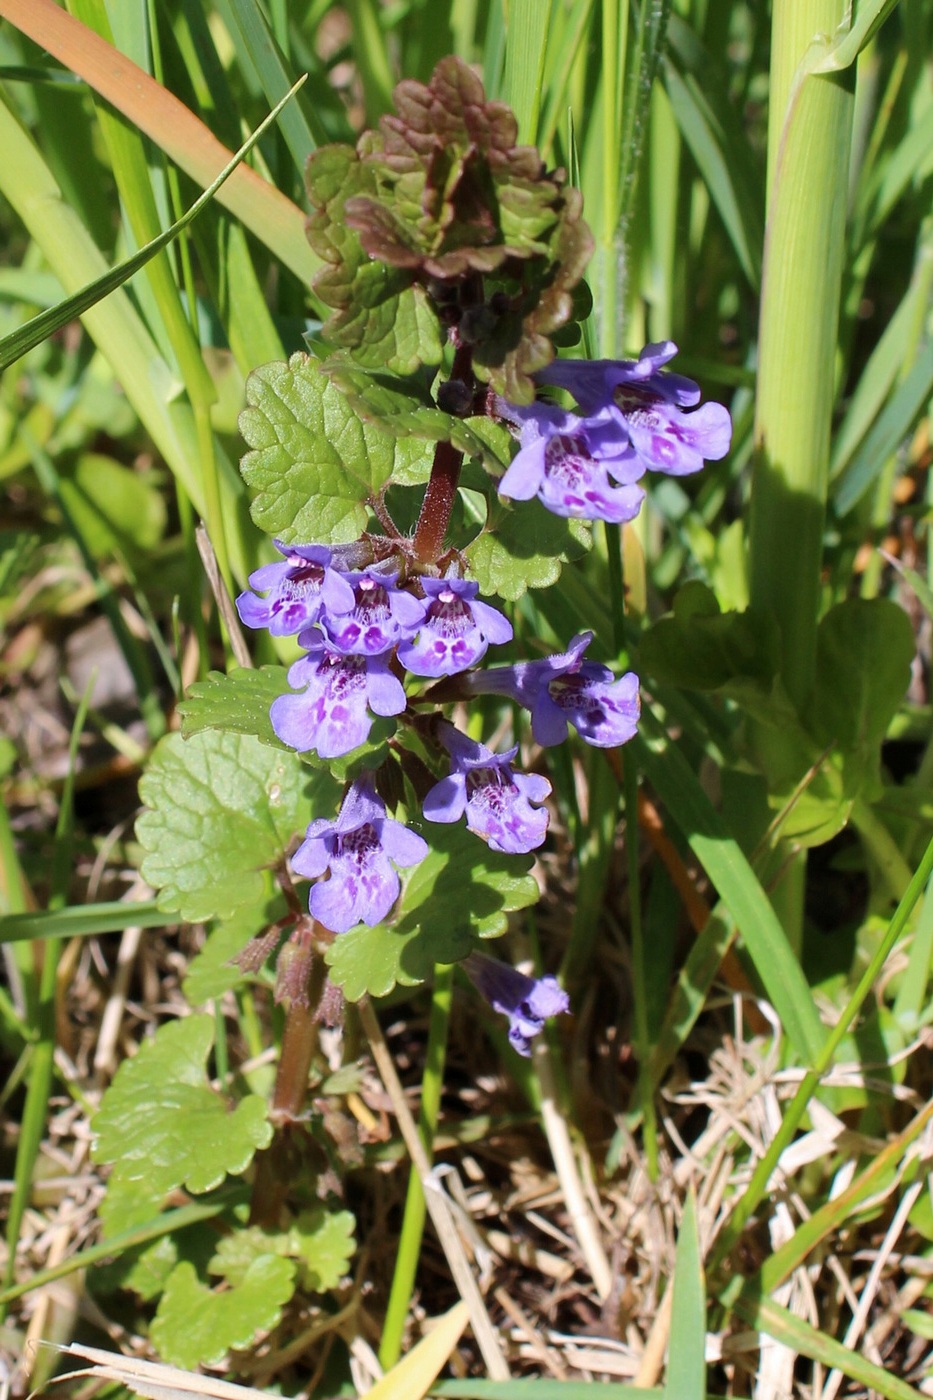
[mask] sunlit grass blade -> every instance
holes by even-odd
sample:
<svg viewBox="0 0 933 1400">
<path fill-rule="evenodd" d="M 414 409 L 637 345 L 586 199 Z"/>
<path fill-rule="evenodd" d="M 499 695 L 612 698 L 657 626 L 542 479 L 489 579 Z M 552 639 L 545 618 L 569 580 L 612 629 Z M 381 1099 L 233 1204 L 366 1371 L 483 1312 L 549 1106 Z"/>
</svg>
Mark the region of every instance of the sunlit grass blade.
<svg viewBox="0 0 933 1400">
<path fill-rule="evenodd" d="M 197 216 L 217 193 L 304 80 L 300 79 L 244 144 L 218 176 L 180 219 L 134 254 L 66 300 L 33 318 L 0 342 L 0 370 L 4 369 L 46 339 L 61 327 L 82 314 L 122 285 L 176 238 Z"/>
<path fill-rule="evenodd" d="M 53 0 L 0 0 L 0 14 L 83 78 L 98 93 L 148 136 L 204 189 L 229 162 L 232 154 L 188 108 L 135 64 L 55 4 Z M 320 266 L 304 235 L 304 217 L 300 209 L 248 166 L 239 166 L 221 192 L 220 199 L 269 249 L 307 285 Z"/>
<path fill-rule="evenodd" d="M 833 1337 L 816 1329 L 807 1322 L 771 1299 L 762 1298 L 754 1300 L 742 1299 L 735 1309 L 746 1322 L 802 1355 L 819 1362 L 824 1366 L 837 1369 L 861 1385 L 889 1400 L 922 1400 L 921 1393 L 885 1369 L 869 1361 L 859 1353 L 847 1347 Z"/>
<path fill-rule="evenodd" d="M 206 508 L 198 466 L 200 448 L 191 408 L 179 399 L 179 380 L 162 358 L 124 289 L 120 288 L 84 312 L 84 325 L 109 361 L 129 400 L 163 457 L 201 514 Z M 36 147 L 5 104 L 0 100 L 0 134 L 6 158 L 0 167 L 0 189 L 18 214 L 67 292 L 76 291 L 107 272 L 103 257 L 79 219 L 61 198 L 60 190 Z M 247 538 L 245 487 L 218 442 L 214 448 L 219 464 L 223 511 L 243 516 L 242 531 L 231 532 L 231 564 L 238 577 L 244 577 L 252 565 L 237 540 Z"/>
<path fill-rule="evenodd" d="M 503 97 L 512 108 L 518 121 L 520 142 L 536 142 L 541 104 L 548 28 L 552 6 L 551 0 L 511 0 L 508 13 L 508 36 Z"/>
<path fill-rule="evenodd" d="M 678 827 L 703 865 L 739 929 L 754 966 L 797 1054 L 807 1065 L 815 1061 L 825 1037 L 805 978 L 782 928 L 747 859 L 704 793 L 698 780 L 679 750 L 661 737 L 654 725 L 643 716 L 638 746 L 640 764 Z"/>
<path fill-rule="evenodd" d="M 215 1217 L 243 1197 L 242 1188 L 218 1193 L 211 1201 L 194 1203 L 167 1211 L 151 1220 L 120 1233 L 75 1254 L 56 1265 L 36 1272 L 23 1281 L 0 1291 L 0 1306 L 5 1306 L 30 1292 L 44 1287 L 79 1270 L 89 1268 L 106 1260 L 117 1258 L 126 1251 L 185 1229 L 189 1226 Z"/>
<path fill-rule="evenodd" d="M 746 1223 L 767 1191 L 773 1172 L 784 1149 L 792 1140 L 823 1075 L 832 1063 L 839 1046 L 849 1031 L 891 952 L 904 933 L 915 906 L 933 873 L 933 840 L 931 840 L 918 867 L 885 932 L 836 1022 L 812 1059 L 812 1066 L 804 1076 L 765 1152 L 757 1164 L 749 1182 L 717 1239 L 712 1255 L 717 1266 L 736 1244 Z"/>
<path fill-rule="evenodd" d="M 927 889 L 910 948 L 908 965 L 901 978 L 893 1006 L 894 1016 L 903 1022 L 917 1024 L 925 1001 L 925 990 L 928 985 L 931 967 L 933 963 L 933 883 Z"/>
<path fill-rule="evenodd" d="M 571 75 L 578 58 L 590 23 L 595 0 L 577 0 L 565 22 L 562 39 L 550 67 L 547 89 L 547 101 L 539 128 L 539 140 L 543 151 L 547 151 L 564 119 L 569 103 L 569 90 Z M 578 183 L 576 176 L 572 176 L 572 183 Z"/>
<path fill-rule="evenodd" d="M 753 1294 L 758 1287 L 763 1294 L 770 1294 L 782 1284 L 834 1230 L 841 1228 L 856 1212 L 861 1202 L 874 1193 L 889 1175 L 893 1175 L 904 1160 L 907 1150 L 921 1135 L 933 1116 L 933 1105 L 927 1105 L 903 1132 L 893 1136 L 846 1188 L 827 1201 L 806 1220 L 802 1221 L 790 1239 L 765 1261 L 757 1278 L 746 1281 L 744 1291 Z"/>
<path fill-rule="evenodd" d="M 849 27 L 842 38 L 833 36 L 827 52 L 815 58 L 809 70 L 816 73 L 838 72 L 851 65 L 873 37 L 884 21 L 896 8 L 897 0 L 867 0 L 867 3 L 860 4 L 854 17 L 849 13 L 848 19 Z"/>
<path fill-rule="evenodd" d="M 375 1400 L 421 1400 L 431 1387 L 442 1367 L 447 1363 L 469 1320 L 467 1305 L 461 1300 L 440 1318 L 435 1320 L 431 1329 L 412 1350 L 377 1382 L 368 1393 Z"/>
<path fill-rule="evenodd" d="M 692 1188 L 685 1199 L 678 1237 L 673 1285 L 672 1320 L 664 1394 L 665 1400 L 704 1400 L 706 1393 L 705 1375 L 706 1299 L 696 1213 L 696 1199 Z"/>
<path fill-rule="evenodd" d="M 403 1336 L 419 1261 L 426 1217 L 426 1207 L 423 1188 L 416 1171 L 410 1173 L 395 1265 L 379 1350 L 380 1363 L 385 1367 L 394 1366 L 401 1352 Z M 437 1129 L 444 1082 L 444 1070 L 453 988 L 453 966 L 440 964 L 435 971 L 418 1125 L 429 1159 L 433 1158 L 433 1139 Z"/>
<path fill-rule="evenodd" d="M 11 913 L 0 917 L 0 944 L 54 938 L 88 937 L 123 930 L 130 925 L 148 928 L 164 927 L 171 917 L 159 908 L 155 900 L 131 902 L 114 901 L 72 907 L 56 911 L 37 911 L 25 913 Z"/>
</svg>

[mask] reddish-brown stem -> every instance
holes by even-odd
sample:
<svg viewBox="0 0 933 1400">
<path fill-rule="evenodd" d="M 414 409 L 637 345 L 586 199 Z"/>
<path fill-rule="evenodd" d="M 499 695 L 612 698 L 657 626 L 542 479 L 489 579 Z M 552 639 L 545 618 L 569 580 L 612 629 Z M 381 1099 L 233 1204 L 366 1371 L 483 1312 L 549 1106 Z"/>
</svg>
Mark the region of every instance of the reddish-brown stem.
<svg viewBox="0 0 933 1400">
<path fill-rule="evenodd" d="M 276 1133 L 269 1148 L 257 1156 L 249 1223 L 267 1228 L 277 1228 L 288 1193 L 292 1171 L 292 1137 L 304 1105 L 311 1066 L 318 1044 L 318 1027 L 316 1012 L 324 985 L 326 969 L 322 956 L 314 955 L 308 965 L 306 993 L 294 997 L 287 1004 L 285 1026 L 270 1115 Z"/>
<path fill-rule="evenodd" d="M 416 559 L 423 564 L 435 564 L 441 555 L 460 476 L 463 454 L 450 443 L 442 441 L 436 444 L 434 460 L 414 535 L 413 546 Z M 471 390 L 476 386 L 472 370 L 472 345 L 460 345 L 456 351 L 451 373 L 451 380 L 461 380 Z"/>
<path fill-rule="evenodd" d="M 436 447 L 434 460 L 414 536 L 414 554 L 421 564 L 434 564 L 441 554 L 459 481 L 463 455 L 448 442 L 439 442 Z"/>
</svg>

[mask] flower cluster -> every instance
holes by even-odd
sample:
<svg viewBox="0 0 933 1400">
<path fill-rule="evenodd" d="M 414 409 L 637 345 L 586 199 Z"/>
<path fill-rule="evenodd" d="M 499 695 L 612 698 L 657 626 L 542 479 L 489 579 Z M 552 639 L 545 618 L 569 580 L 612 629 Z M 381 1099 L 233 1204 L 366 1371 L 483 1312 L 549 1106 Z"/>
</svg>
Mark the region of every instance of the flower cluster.
<svg viewBox="0 0 933 1400">
<path fill-rule="evenodd" d="M 718 460 L 727 454 L 731 439 L 731 419 L 725 406 L 712 402 L 695 409 L 701 393 L 694 381 L 662 369 L 678 349 L 671 341 L 646 346 L 637 361 L 579 361 L 560 358 L 534 376 L 538 385 L 560 387 L 574 396 L 580 412 L 573 414 L 541 400 L 523 408 L 497 398 L 496 410 L 518 433 L 519 451 L 498 484 L 501 495 L 518 500 L 537 498 L 557 515 L 621 524 L 636 517 L 645 493 L 636 483 L 650 470 L 680 476 L 698 471 L 706 460 Z"/>
<path fill-rule="evenodd" d="M 493 693 L 528 710 L 533 738 L 543 749 L 566 740 L 571 725 L 588 744 L 605 748 L 623 745 L 637 732 L 640 687 L 634 672 L 619 676 L 586 655 L 594 634 L 581 631 L 561 654 L 482 670 L 488 647 L 512 640 L 512 626 L 503 614 L 478 596 L 479 586 L 450 567 L 442 578 L 436 566 L 416 566 L 403 541 L 366 537 L 353 546 L 276 543 L 283 559 L 256 569 L 236 604 L 243 623 L 296 638 L 303 653 L 287 672 L 291 691 L 274 699 L 270 722 L 282 743 L 324 759 L 344 757 L 368 742 L 375 718 L 408 713 L 405 675 L 443 683 L 415 699 L 442 701 Z M 648 469 L 680 475 L 726 453 L 732 431 L 727 411 L 715 402 L 697 408 L 698 386 L 663 369 L 676 350 L 670 342 L 646 347 L 637 361 L 597 362 L 556 361 L 535 376 L 535 384 L 568 390 L 578 402 L 574 413 L 542 400 L 520 407 L 494 396 L 487 405 L 517 431 L 520 448 L 498 485 L 501 495 L 520 500 L 536 496 L 556 514 L 622 523 L 636 516 L 645 494 L 639 482 Z M 314 819 L 292 861 L 295 872 L 312 880 L 308 908 L 318 923 L 338 935 L 362 922 L 373 927 L 388 917 L 400 893 L 399 871 L 416 866 L 429 852 L 425 838 L 388 814 L 372 773 L 350 782 L 336 817 Z M 466 736 L 447 720 L 411 712 L 407 720 L 448 768 L 428 783 L 420 758 L 414 763 L 425 822 L 460 822 L 500 854 L 528 854 L 542 845 L 548 830 L 548 778 L 515 769 L 516 745 L 501 754 Z M 532 979 L 475 952 L 464 961 L 465 970 L 494 1009 L 508 1016 L 510 1043 L 523 1055 L 546 1018 L 567 1009 L 567 997 L 553 978 Z"/>
</svg>

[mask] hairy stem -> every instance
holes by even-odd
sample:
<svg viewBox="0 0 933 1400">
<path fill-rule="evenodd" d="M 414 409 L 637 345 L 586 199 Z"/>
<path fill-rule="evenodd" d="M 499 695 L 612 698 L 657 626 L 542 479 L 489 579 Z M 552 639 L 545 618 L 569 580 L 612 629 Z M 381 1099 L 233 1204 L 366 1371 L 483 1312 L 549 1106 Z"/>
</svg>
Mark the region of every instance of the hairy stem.
<svg viewBox="0 0 933 1400">
<path fill-rule="evenodd" d="M 437 443 L 429 481 L 426 489 L 414 535 L 414 553 L 420 563 L 434 564 L 441 555 L 461 472 L 463 454 L 448 442 L 442 441 Z M 460 345 L 455 353 L 450 380 L 461 380 L 471 392 L 475 392 L 476 383 L 472 370 L 472 346 Z"/>
<path fill-rule="evenodd" d="M 318 1042 L 317 1008 L 325 982 L 325 963 L 312 949 L 311 936 L 301 929 L 297 941 L 286 946 L 280 955 L 280 961 L 292 953 L 293 963 L 282 982 L 287 987 L 285 1028 L 270 1113 L 275 1132 L 271 1145 L 257 1157 L 250 1213 L 250 1224 L 276 1229 L 288 1193 L 294 1154 L 294 1134 L 301 1129 L 299 1121 L 306 1097 L 310 1070 Z"/>
</svg>

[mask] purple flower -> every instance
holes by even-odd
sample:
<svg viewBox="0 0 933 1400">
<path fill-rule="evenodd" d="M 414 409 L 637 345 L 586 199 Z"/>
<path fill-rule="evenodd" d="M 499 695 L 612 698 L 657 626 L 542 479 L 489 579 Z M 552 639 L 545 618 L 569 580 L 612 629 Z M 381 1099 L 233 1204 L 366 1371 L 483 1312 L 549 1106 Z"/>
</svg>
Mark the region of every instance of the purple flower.
<svg viewBox="0 0 933 1400">
<path fill-rule="evenodd" d="M 356 781 L 347 792 L 336 820 L 317 819 L 308 826 L 305 839 L 291 860 L 295 871 L 314 880 L 329 870 L 331 878 L 312 887 L 308 906 L 313 917 L 334 933 L 344 933 L 361 921 L 373 927 L 387 916 L 399 894 L 400 884 L 395 867 L 410 867 L 420 862 L 429 851 L 426 842 L 403 824 L 387 817 L 385 806 L 374 790 L 369 777 Z"/>
<path fill-rule="evenodd" d="M 337 651 L 346 654 L 374 656 L 386 653 L 407 637 L 421 622 L 425 613 L 425 604 L 410 593 L 398 588 L 395 583 L 395 575 L 369 570 L 349 576 L 354 599 L 352 610 L 345 610 L 341 616 L 323 615 L 322 625 L 329 642 Z"/>
<path fill-rule="evenodd" d="M 509 1017 L 509 1041 L 517 1052 L 526 1057 L 531 1054 L 531 1039 L 542 1031 L 546 1018 L 569 1011 L 569 997 L 552 975 L 533 980 L 510 966 L 479 952 L 473 952 L 463 960 L 463 968 L 493 1009 Z"/>
<path fill-rule="evenodd" d="M 310 633 L 308 654 L 294 663 L 287 674 L 292 688 L 306 687 L 303 694 L 284 694 L 273 701 L 270 711 L 273 728 L 279 740 L 300 752 L 315 751 L 323 759 L 347 754 L 367 740 L 373 722 L 369 712 L 385 716 L 400 714 L 405 709 L 406 699 L 402 685 L 389 670 L 389 655 L 367 657 L 341 654 L 329 648 L 318 633 Z"/>
<path fill-rule="evenodd" d="M 565 653 L 538 660 L 473 673 L 465 680 L 472 694 L 494 693 L 507 695 L 531 711 L 533 738 L 545 748 L 561 742 L 567 737 L 568 722 L 574 726 L 586 742 L 598 747 L 614 747 L 624 744 L 635 735 L 640 709 L 638 677 L 631 671 L 616 680 L 611 670 L 603 664 L 583 660 L 583 655 L 593 638 L 593 632 L 576 634 Z"/>
<path fill-rule="evenodd" d="M 237 596 L 236 605 L 242 623 L 252 628 L 267 627 L 272 635 L 283 636 L 297 633 L 315 623 L 324 614 L 336 616 L 350 611 L 354 605 L 353 591 L 345 576 L 331 566 L 333 551 L 322 545 L 287 545 L 276 539 L 276 548 L 285 556 L 284 561 L 263 565 L 249 576 L 250 587 L 268 594 L 264 600 L 247 590 Z"/>
<path fill-rule="evenodd" d="M 515 773 L 510 762 L 517 751 L 517 745 L 501 756 L 461 734 L 449 724 L 444 724 L 441 737 L 452 758 L 451 773 L 428 792 L 423 805 L 425 818 L 437 822 L 455 822 L 466 812 L 468 829 L 487 841 L 492 850 L 512 854 L 527 853 L 541 845 L 547 832 L 548 814 L 544 808 L 532 808 L 531 802 L 543 802 L 552 789 L 550 783 L 541 775 Z"/>
<path fill-rule="evenodd" d="M 399 645 L 398 656 L 403 665 L 415 675 L 434 677 L 451 675 L 478 663 L 486 653 L 489 643 L 499 644 L 509 641 L 513 634 L 512 626 L 499 611 L 477 598 L 478 586 L 477 582 L 455 578 L 439 579 L 421 578 L 421 584 L 426 595 L 426 611 L 419 631 Z"/>
<path fill-rule="evenodd" d="M 540 402 L 521 408 L 496 399 L 498 413 L 519 427 L 520 450 L 498 484 L 499 493 L 506 497 L 523 500 L 537 496 L 545 507 L 560 516 L 623 523 L 635 518 L 646 493 L 635 484 L 646 470 L 631 446 L 627 430 L 616 415 L 604 411 L 588 419 L 564 411 L 551 404 Z"/>
<path fill-rule="evenodd" d="M 700 388 L 691 380 L 662 368 L 678 351 L 673 341 L 646 345 L 637 361 L 594 361 L 556 360 L 535 377 L 541 383 L 557 385 L 571 392 L 588 421 L 591 415 L 602 421 L 607 414 L 627 434 L 632 450 L 644 468 L 680 476 L 700 470 L 706 460 L 718 460 L 728 453 L 732 428 L 728 409 L 713 401 L 688 414 L 681 410 L 699 403 Z"/>
</svg>

